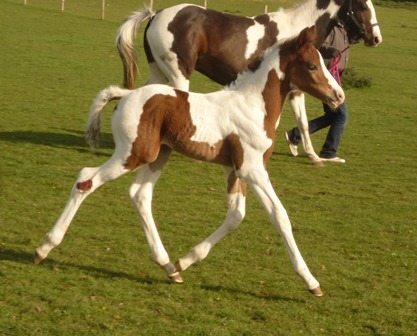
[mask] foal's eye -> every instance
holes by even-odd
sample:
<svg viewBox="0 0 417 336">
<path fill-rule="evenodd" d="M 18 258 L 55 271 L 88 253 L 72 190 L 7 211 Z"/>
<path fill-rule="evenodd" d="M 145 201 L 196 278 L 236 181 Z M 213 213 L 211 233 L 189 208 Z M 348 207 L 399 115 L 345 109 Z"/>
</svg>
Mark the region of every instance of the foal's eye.
<svg viewBox="0 0 417 336">
<path fill-rule="evenodd" d="M 307 66 L 310 71 L 313 71 L 317 69 L 316 65 L 312 64 L 308 64 Z"/>
</svg>

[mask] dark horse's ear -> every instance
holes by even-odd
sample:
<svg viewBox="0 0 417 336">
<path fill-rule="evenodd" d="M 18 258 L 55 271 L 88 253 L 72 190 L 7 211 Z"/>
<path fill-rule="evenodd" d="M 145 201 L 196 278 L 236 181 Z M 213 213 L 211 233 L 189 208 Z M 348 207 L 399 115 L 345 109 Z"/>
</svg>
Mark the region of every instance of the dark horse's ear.
<svg viewBox="0 0 417 336">
<path fill-rule="evenodd" d="M 308 44 L 310 44 L 314 42 L 316 38 L 316 30 L 315 26 L 311 26 L 311 27 L 304 28 L 300 33 L 298 39 L 298 47 L 299 49 Z"/>
</svg>

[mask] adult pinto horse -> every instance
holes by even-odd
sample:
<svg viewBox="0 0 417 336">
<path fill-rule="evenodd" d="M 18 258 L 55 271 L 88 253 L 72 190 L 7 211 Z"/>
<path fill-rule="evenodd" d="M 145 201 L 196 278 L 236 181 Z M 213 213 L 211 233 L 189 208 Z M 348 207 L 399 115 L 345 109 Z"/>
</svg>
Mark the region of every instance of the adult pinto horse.
<svg viewBox="0 0 417 336">
<path fill-rule="evenodd" d="M 100 121 L 103 110 L 108 101 L 120 99 L 113 114 L 112 129 L 116 147 L 113 156 L 100 167 L 82 169 L 72 191 L 65 209 L 43 243 L 36 251 L 35 262 L 39 262 L 47 256 L 51 249 L 60 244 L 71 221 L 84 199 L 103 184 L 129 172 L 139 169 L 137 177 L 130 189 L 129 194 L 142 222 L 155 262 L 165 269 L 168 276 L 176 282 L 182 282 L 180 272 L 206 257 L 212 247 L 229 232 L 237 227 L 244 218 L 246 190 L 249 185 L 270 216 L 271 220 L 283 238 L 295 272 L 304 280 L 309 290 L 318 297 L 322 295 L 319 283 L 311 274 L 296 245 L 287 213 L 274 191 L 266 170 L 266 164 L 273 151 L 275 140 L 275 130 L 286 97 L 292 89 L 302 90 L 336 108 L 344 99 L 343 91 L 325 67 L 322 58 L 312 43 L 315 37 L 315 28 L 311 27 L 303 30 L 298 37 L 287 41 L 280 45 L 276 44 L 267 50 L 257 63 L 240 75 L 233 84 L 223 90 L 207 94 L 190 93 L 159 84 L 150 85 L 134 90 L 111 87 L 102 91 L 96 98 L 91 108 L 87 129 L 88 139 L 95 144 L 100 132 Z M 224 223 L 211 235 L 174 264 L 170 260 L 159 236 L 151 211 L 152 196 L 155 185 L 172 149 L 190 157 L 223 165 L 227 178 L 228 208 Z"/>
<path fill-rule="evenodd" d="M 169 83 L 174 87 L 185 91 L 189 90 L 189 81 L 194 68 L 216 82 L 225 85 L 236 79 L 238 73 L 255 62 L 265 50 L 279 39 L 294 36 L 307 26 L 316 25 L 317 33 L 316 47 L 320 47 L 328 33 L 336 21 L 332 19 L 336 17 L 358 30 L 366 45 L 376 46 L 383 41 L 371 0 L 309 0 L 296 7 L 253 17 L 242 17 L 219 12 L 194 5 L 184 4 L 166 8 L 156 13 L 147 8 L 131 14 L 119 28 L 116 39 L 116 43 L 124 68 L 124 86 L 133 90 L 137 71 L 137 59 L 133 38 L 141 23 L 147 19 L 151 19 L 146 27 L 144 39 L 144 47 L 151 74 L 148 83 Z M 300 131 L 305 151 L 313 164 L 324 165 L 315 152 L 310 139 L 304 99 L 302 92 L 294 92 L 288 97 Z"/>
</svg>

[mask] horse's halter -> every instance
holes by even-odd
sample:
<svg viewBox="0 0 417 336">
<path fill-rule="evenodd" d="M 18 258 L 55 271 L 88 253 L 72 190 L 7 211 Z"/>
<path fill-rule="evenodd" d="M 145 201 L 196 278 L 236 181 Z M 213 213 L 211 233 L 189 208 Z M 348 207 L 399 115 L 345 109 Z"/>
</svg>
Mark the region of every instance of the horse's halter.
<svg viewBox="0 0 417 336">
<path fill-rule="evenodd" d="M 355 16 L 353 11 L 353 7 L 352 2 L 354 0 L 349 0 L 349 7 L 347 13 L 347 17 L 350 18 L 360 32 L 362 36 L 364 36 L 366 31 L 365 28 L 363 28 L 362 24 L 359 23 Z M 377 23 L 375 23 L 371 25 L 370 28 L 372 28 L 380 25 Z"/>
</svg>

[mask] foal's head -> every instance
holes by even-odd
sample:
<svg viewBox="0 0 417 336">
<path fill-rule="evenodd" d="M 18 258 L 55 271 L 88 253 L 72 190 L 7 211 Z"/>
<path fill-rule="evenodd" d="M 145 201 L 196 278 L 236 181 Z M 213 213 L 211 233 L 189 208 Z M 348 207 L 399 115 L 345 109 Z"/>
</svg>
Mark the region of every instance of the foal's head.
<svg viewBox="0 0 417 336">
<path fill-rule="evenodd" d="M 281 66 L 281 71 L 285 73 L 285 79 L 289 81 L 291 89 L 297 89 L 303 91 L 328 104 L 330 107 L 335 108 L 343 102 L 345 97 L 342 89 L 326 68 L 319 52 L 313 45 L 316 37 L 315 26 L 309 28 L 305 28 L 296 39 L 283 43 L 280 52 Z"/>
</svg>

